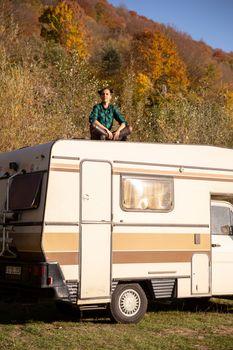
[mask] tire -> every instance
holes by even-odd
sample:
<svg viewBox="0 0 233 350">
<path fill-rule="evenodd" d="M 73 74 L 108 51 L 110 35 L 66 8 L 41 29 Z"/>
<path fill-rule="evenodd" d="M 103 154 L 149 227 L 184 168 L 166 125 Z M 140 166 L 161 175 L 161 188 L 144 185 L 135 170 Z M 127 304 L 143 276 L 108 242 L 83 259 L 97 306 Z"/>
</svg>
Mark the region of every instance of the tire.
<svg viewBox="0 0 233 350">
<path fill-rule="evenodd" d="M 139 284 L 118 284 L 112 296 L 110 307 L 111 314 L 114 320 L 118 323 L 136 323 L 140 321 L 143 317 L 147 310 L 148 301 L 145 293 Z"/>
</svg>

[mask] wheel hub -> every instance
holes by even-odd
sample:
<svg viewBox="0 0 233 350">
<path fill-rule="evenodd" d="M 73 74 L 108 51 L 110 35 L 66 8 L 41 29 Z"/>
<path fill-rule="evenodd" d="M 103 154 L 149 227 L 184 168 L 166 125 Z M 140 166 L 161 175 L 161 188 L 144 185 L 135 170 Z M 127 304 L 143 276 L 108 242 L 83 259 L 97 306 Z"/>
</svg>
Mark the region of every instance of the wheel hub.
<svg viewBox="0 0 233 350">
<path fill-rule="evenodd" d="M 131 290 L 127 290 L 122 293 L 119 299 L 119 306 L 121 310 L 122 313 L 126 316 L 132 316 L 136 314 L 140 308 L 140 298 L 138 294 L 135 290 L 129 289 Z"/>
</svg>

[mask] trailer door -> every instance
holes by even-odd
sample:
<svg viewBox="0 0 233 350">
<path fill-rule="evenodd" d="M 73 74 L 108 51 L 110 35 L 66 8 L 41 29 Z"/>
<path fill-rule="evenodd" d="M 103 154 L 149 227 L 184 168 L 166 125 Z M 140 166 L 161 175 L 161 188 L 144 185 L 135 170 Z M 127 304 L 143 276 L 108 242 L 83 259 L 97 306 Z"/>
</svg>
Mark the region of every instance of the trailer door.
<svg viewBox="0 0 233 350">
<path fill-rule="evenodd" d="M 233 279 L 232 275 L 233 271 L 233 237 L 232 233 L 233 223 L 233 206 L 229 202 L 221 201 L 212 201 L 211 206 L 211 222 L 212 244 L 212 295 L 233 295 Z"/>
<path fill-rule="evenodd" d="M 81 220 L 80 259 L 80 299 L 105 299 L 110 298 L 111 280 L 111 233 L 112 201 L 111 197 L 112 191 L 112 171 L 111 164 L 104 161 L 86 160 L 81 163 L 81 191 L 80 216 Z"/>
</svg>

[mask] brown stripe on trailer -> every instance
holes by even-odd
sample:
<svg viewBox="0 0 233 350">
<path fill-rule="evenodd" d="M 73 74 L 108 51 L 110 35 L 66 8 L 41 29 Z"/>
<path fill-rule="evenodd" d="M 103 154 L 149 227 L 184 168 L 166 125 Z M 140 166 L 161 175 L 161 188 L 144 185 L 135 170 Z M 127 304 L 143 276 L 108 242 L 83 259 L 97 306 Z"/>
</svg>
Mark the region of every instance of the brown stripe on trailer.
<svg viewBox="0 0 233 350">
<path fill-rule="evenodd" d="M 40 251 L 41 249 L 41 231 L 39 232 L 11 232 L 9 237 L 13 239 L 13 246 L 16 246 L 19 251 L 25 251 L 29 250 L 36 251 Z"/>
<path fill-rule="evenodd" d="M 129 168 L 123 167 L 125 168 L 119 168 L 117 167 L 113 169 L 113 174 L 116 175 L 127 174 L 131 174 L 150 175 L 159 175 L 172 176 L 177 175 L 177 172 L 172 171 L 160 170 L 159 170 L 155 168 L 151 169 L 139 168 Z"/>
<path fill-rule="evenodd" d="M 79 252 L 67 251 L 69 252 L 49 252 L 45 253 L 46 259 L 49 262 L 57 262 L 61 265 L 78 265 L 80 262 L 80 257 Z"/>
<path fill-rule="evenodd" d="M 78 265 L 80 260 L 80 257 L 79 252 L 74 252 L 70 251 L 66 252 L 54 252 L 44 253 L 41 251 L 17 251 L 17 254 L 20 260 L 27 262 L 57 262 L 61 265 Z"/>
<path fill-rule="evenodd" d="M 152 175 L 171 176 L 178 179 L 202 180 L 209 181 L 223 181 L 227 182 L 233 180 L 233 175 L 229 175 L 213 174 L 205 173 L 185 172 L 185 166 L 181 173 L 178 168 L 177 171 L 170 171 L 154 169 L 136 168 L 114 168 L 113 173 L 115 175 L 127 174 L 144 175 Z"/>
<path fill-rule="evenodd" d="M 75 165 L 77 164 L 68 164 L 56 163 L 52 163 L 50 166 L 50 171 L 55 171 L 72 172 L 79 172 L 80 170 L 79 164 Z"/>
<path fill-rule="evenodd" d="M 113 251 L 112 256 L 112 264 L 118 264 L 135 263 L 133 264 L 142 263 L 172 263 L 187 262 L 191 262 L 193 254 L 198 253 L 195 251 L 123 251 Z M 50 252 L 45 254 L 47 262 L 57 262 L 61 265 L 80 265 L 80 256 L 79 252 Z M 210 256 L 210 251 L 201 251 L 209 256 Z"/>
<path fill-rule="evenodd" d="M 154 169 L 136 168 L 113 168 L 113 175 L 129 174 L 150 175 L 174 176 L 174 178 L 195 180 L 214 181 L 223 181 L 227 182 L 233 180 L 233 176 L 231 175 L 212 174 L 208 173 L 204 173 L 186 172 L 185 167 L 180 173 L 180 169 L 177 165 L 177 171 L 171 171 Z M 78 165 L 62 164 L 51 164 L 50 171 L 73 172 L 80 173 L 80 167 L 78 163 Z"/>
<path fill-rule="evenodd" d="M 195 251 L 143 251 L 145 252 L 139 251 L 133 251 L 135 252 L 129 251 L 121 252 L 113 251 L 113 264 L 140 263 L 174 263 L 187 262 L 191 262 L 193 254 L 198 253 Z M 210 256 L 210 251 L 204 251 L 207 255 Z"/>
</svg>

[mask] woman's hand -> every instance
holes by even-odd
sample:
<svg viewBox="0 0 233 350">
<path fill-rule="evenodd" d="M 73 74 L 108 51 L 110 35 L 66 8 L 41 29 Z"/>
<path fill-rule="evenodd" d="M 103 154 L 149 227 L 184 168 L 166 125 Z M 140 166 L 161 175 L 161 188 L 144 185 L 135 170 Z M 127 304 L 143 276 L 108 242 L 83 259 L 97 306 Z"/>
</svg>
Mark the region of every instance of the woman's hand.
<svg viewBox="0 0 233 350">
<path fill-rule="evenodd" d="M 120 130 L 117 130 L 114 134 L 113 138 L 115 141 L 119 139 L 120 134 Z"/>
<path fill-rule="evenodd" d="M 113 135 L 112 132 L 107 129 L 104 130 L 106 131 L 108 135 L 108 139 L 112 140 L 113 139 Z M 114 139 L 115 139 L 115 138 L 114 137 Z"/>
<path fill-rule="evenodd" d="M 114 140 L 118 140 L 119 139 L 121 130 L 123 130 L 125 127 L 126 126 L 125 123 L 122 123 L 119 127 L 115 132 L 113 138 Z"/>
</svg>

